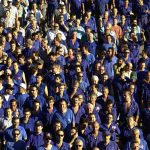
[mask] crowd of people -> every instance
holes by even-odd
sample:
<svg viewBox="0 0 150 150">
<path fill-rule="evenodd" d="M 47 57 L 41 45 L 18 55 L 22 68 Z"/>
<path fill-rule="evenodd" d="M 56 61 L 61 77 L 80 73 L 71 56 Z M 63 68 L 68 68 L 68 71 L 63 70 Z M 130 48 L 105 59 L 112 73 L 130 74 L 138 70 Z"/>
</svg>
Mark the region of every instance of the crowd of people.
<svg viewBox="0 0 150 150">
<path fill-rule="evenodd" d="M 0 149 L 3 150 L 149 150 L 150 146 L 150 0 L 46 0 L 1 0 L 0 3 Z"/>
</svg>

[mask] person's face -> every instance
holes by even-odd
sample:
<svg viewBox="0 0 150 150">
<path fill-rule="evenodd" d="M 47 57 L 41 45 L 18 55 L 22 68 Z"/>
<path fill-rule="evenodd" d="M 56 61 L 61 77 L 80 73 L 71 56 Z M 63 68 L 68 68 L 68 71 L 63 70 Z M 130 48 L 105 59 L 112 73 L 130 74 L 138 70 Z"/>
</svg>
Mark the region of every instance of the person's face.
<svg viewBox="0 0 150 150">
<path fill-rule="evenodd" d="M 146 78 L 149 82 L 150 80 L 150 72 L 148 72 Z"/>
<path fill-rule="evenodd" d="M 121 20 L 123 22 L 125 22 L 126 19 L 124 15 L 122 15 Z"/>
<path fill-rule="evenodd" d="M 19 86 L 19 93 L 24 93 L 25 91 L 25 89 L 23 87 Z"/>
<path fill-rule="evenodd" d="M 108 80 L 108 75 L 104 75 L 102 79 L 103 81 L 104 82 Z"/>
<path fill-rule="evenodd" d="M 107 118 L 106 118 L 108 123 L 112 123 L 113 121 L 113 116 L 112 115 L 108 115 Z"/>
<path fill-rule="evenodd" d="M 54 30 L 57 31 L 58 31 L 59 27 L 60 26 L 56 23 L 55 25 L 54 23 Z"/>
<path fill-rule="evenodd" d="M 16 102 L 12 102 L 11 105 L 12 110 L 15 110 L 17 107 L 17 103 Z"/>
<path fill-rule="evenodd" d="M 42 131 L 43 127 L 39 125 L 38 127 L 36 124 L 35 128 L 35 132 L 38 134 L 40 134 Z"/>
<path fill-rule="evenodd" d="M 28 120 L 30 118 L 31 114 L 30 112 L 24 112 L 24 118 Z"/>
<path fill-rule="evenodd" d="M 84 79 L 83 78 L 83 74 L 81 73 L 79 73 L 78 78 L 80 80 Z"/>
<path fill-rule="evenodd" d="M 51 99 L 48 103 L 49 108 L 50 107 L 53 107 L 54 103 L 53 99 L 52 101 Z"/>
<path fill-rule="evenodd" d="M 107 56 L 110 57 L 112 56 L 113 52 L 113 51 L 109 49 L 107 52 Z"/>
<path fill-rule="evenodd" d="M 104 95 L 108 95 L 109 92 L 108 89 L 104 88 L 102 91 L 103 96 Z"/>
<path fill-rule="evenodd" d="M 100 68 L 100 74 L 101 74 L 105 73 L 105 69 L 102 65 Z"/>
<path fill-rule="evenodd" d="M 33 108 L 35 111 L 39 111 L 40 108 L 40 104 L 36 102 L 35 104 L 34 102 Z"/>
<path fill-rule="evenodd" d="M 12 122 L 12 123 L 15 128 L 19 126 L 20 122 L 20 120 L 18 119 L 14 119 Z"/>
<path fill-rule="evenodd" d="M 9 95 L 11 95 L 13 92 L 13 90 L 11 89 L 6 89 L 6 93 Z"/>
<path fill-rule="evenodd" d="M 135 86 L 134 85 L 130 85 L 130 88 L 129 86 L 131 94 L 133 94 L 135 89 Z"/>
<path fill-rule="evenodd" d="M 11 109 L 7 109 L 6 114 L 6 116 L 11 117 L 12 115 L 12 110 Z"/>
<path fill-rule="evenodd" d="M 83 102 L 83 95 L 79 95 L 78 97 L 79 101 L 79 105 L 81 105 Z"/>
<path fill-rule="evenodd" d="M 108 104 L 106 107 L 107 111 L 111 113 L 113 108 L 113 104 Z"/>
<path fill-rule="evenodd" d="M 93 104 L 97 103 L 96 102 L 96 97 L 97 96 L 93 95 L 89 97 L 90 102 Z"/>
<path fill-rule="evenodd" d="M 107 38 L 107 42 L 110 43 L 111 43 L 111 36 L 108 36 Z"/>
<path fill-rule="evenodd" d="M 82 150 L 83 148 L 83 143 L 80 141 L 76 143 L 75 146 L 75 150 Z"/>
<path fill-rule="evenodd" d="M 71 129 L 70 134 L 71 137 L 74 137 L 76 133 L 76 130 L 75 129 Z"/>
<path fill-rule="evenodd" d="M 98 123 L 94 123 L 93 126 L 92 126 L 94 131 L 99 131 L 100 125 Z"/>
<path fill-rule="evenodd" d="M 78 18 L 75 23 L 77 27 L 80 26 L 80 20 Z"/>
<path fill-rule="evenodd" d="M 100 62 L 99 64 L 98 62 L 95 67 L 95 70 L 98 71 L 99 71 L 99 70 L 101 66 Z"/>
<path fill-rule="evenodd" d="M 132 146 L 132 150 L 139 150 L 139 144 L 137 143 L 133 143 Z"/>
<path fill-rule="evenodd" d="M 88 114 L 93 113 L 93 108 L 94 110 L 93 105 L 88 105 L 87 108 L 87 112 Z"/>
<path fill-rule="evenodd" d="M 63 112 L 61 113 L 66 112 L 67 106 L 66 102 L 64 101 L 63 101 L 59 104 L 60 107 L 60 111 Z"/>
<path fill-rule="evenodd" d="M 110 141 L 111 135 L 105 135 L 104 137 L 104 141 L 107 143 L 111 142 Z"/>
<path fill-rule="evenodd" d="M 81 62 L 82 60 L 82 59 L 81 55 L 77 55 L 76 57 L 78 62 Z"/>
<path fill-rule="evenodd" d="M 0 95 L 0 104 L 2 104 L 3 100 L 3 99 Z"/>
<path fill-rule="evenodd" d="M 79 105 L 79 100 L 76 96 L 73 100 L 73 104 L 75 105 Z"/>
<path fill-rule="evenodd" d="M 18 65 L 19 64 L 15 63 L 13 65 L 14 70 L 17 70 L 18 69 Z"/>
<path fill-rule="evenodd" d="M 8 11 L 6 11 L 6 17 L 9 17 L 10 16 L 10 12 Z"/>
<path fill-rule="evenodd" d="M 140 134 L 139 130 L 134 130 L 132 133 L 133 140 L 134 139 L 139 139 L 140 138 Z"/>
<path fill-rule="evenodd" d="M 37 88 L 36 87 L 32 87 L 31 90 L 31 94 L 32 96 L 36 96 L 38 92 Z"/>
<path fill-rule="evenodd" d="M 63 85 L 59 87 L 59 91 L 62 92 L 66 91 L 65 90 L 65 86 Z"/>
<path fill-rule="evenodd" d="M 10 66 L 11 66 L 12 62 L 12 59 L 7 59 L 7 65 Z"/>
<path fill-rule="evenodd" d="M 135 123 L 135 122 L 133 117 L 129 117 L 131 118 L 128 118 L 127 123 L 129 127 L 134 127 Z"/>
<path fill-rule="evenodd" d="M 38 82 L 36 83 L 41 83 L 43 79 L 42 76 L 37 76 L 36 81 Z"/>
<path fill-rule="evenodd" d="M 44 142 L 47 146 L 48 145 L 51 143 L 51 138 L 47 136 L 47 137 L 44 138 Z"/>
<path fill-rule="evenodd" d="M 18 141 L 20 136 L 20 132 L 19 131 L 15 131 L 13 134 L 13 139 L 16 141 Z"/>
<path fill-rule="evenodd" d="M 95 78 L 93 78 L 92 81 L 93 84 L 98 84 L 98 80 Z"/>
<path fill-rule="evenodd" d="M 59 141 L 63 141 L 64 137 L 64 132 L 60 131 L 59 131 L 57 135 L 58 142 Z"/>
<path fill-rule="evenodd" d="M 124 92 L 124 96 L 123 94 L 124 98 L 124 100 L 126 103 L 130 103 L 131 101 L 131 97 L 129 93 L 130 92 Z"/>
<path fill-rule="evenodd" d="M 55 132 L 61 129 L 61 124 L 59 123 L 55 123 L 53 127 Z"/>
</svg>

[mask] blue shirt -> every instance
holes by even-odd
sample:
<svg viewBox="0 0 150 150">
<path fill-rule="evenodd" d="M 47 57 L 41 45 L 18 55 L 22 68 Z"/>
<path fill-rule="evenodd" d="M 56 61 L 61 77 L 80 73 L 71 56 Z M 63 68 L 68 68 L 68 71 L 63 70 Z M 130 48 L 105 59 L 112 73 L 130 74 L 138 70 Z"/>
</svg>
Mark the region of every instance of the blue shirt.
<svg viewBox="0 0 150 150">
<path fill-rule="evenodd" d="M 7 142 L 5 146 L 4 145 L 4 150 L 26 150 L 26 143 L 22 140 L 20 140 L 16 142 Z"/>
<path fill-rule="evenodd" d="M 32 136 L 29 137 L 28 143 L 27 141 L 27 146 L 31 147 L 30 148 L 30 149 L 35 150 L 36 150 L 40 147 L 44 145 L 43 136 L 44 136 L 43 133 L 37 135 L 37 134 L 34 133 L 30 135 Z"/>
<path fill-rule="evenodd" d="M 113 141 L 110 141 L 107 146 L 106 144 L 105 146 L 104 142 L 100 142 L 98 145 L 98 148 L 100 148 L 100 150 L 119 150 L 117 143 Z"/>
<path fill-rule="evenodd" d="M 56 146 L 52 145 L 51 150 L 58 150 L 58 148 Z M 37 149 L 38 150 L 45 150 L 45 148 L 46 147 L 42 146 Z"/>
<path fill-rule="evenodd" d="M 62 145 L 59 149 L 56 142 L 55 144 L 54 142 L 54 145 L 60 150 L 70 150 L 70 147 L 68 143 L 64 142 L 63 143 Z"/>
<path fill-rule="evenodd" d="M 6 141 L 12 142 L 13 141 L 13 137 L 12 132 L 14 128 L 12 126 L 6 129 L 4 134 Z M 18 128 L 20 131 L 20 138 L 18 139 L 22 140 L 27 139 L 27 135 L 25 130 L 22 126 L 18 126 Z"/>
<path fill-rule="evenodd" d="M 140 139 L 139 150 L 149 150 L 147 143 L 144 139 Z M 125 146 L 124 150 L 132 150 L 132 147 L 131 142 L 127 142 L 127 144 Z"/>
<path fill-rule="evenodd" d="M 109 131 L 111 134 L 111 139 L 112 141 L 116 141 L 116 135 L 119 135 L 120 134 L 120 130 L 117 124 L 116 123 L 112 123 L 109 128 L 108 126 L 105 122 L 105 124 L 102 124 L 101 127 L 102 131 Z"/>
<path fill-rule="evenodd" d="M 86 141 L 86 147 L 89 149 L 91 149 L 96 146 L 101 142 L 103 141 L 102 132 L 99 132 L 97 137 L 94 137 L 93 133 L 89 133 L 87 136 Z"/>
<path fill-rule="evenodd" d="M 53 118 L 55 119 L 53 120 L 57 120 L 61 122 L 63 129 L 67 129 L 71 127 L 72 124 L 75 124 L 75 117 L 72 111 L 73 110 L 71 110 L 68 108 L 65 114 L 63 114 L 59 111 L 58 111 L 55 113 Z"/>
</svg>

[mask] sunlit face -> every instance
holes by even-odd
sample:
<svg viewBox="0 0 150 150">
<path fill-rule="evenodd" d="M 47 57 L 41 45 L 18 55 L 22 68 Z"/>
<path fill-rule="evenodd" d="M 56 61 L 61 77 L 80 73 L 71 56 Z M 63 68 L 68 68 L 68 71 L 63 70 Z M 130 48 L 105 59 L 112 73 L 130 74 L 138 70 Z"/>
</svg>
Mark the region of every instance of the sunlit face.
<svg viewBox="0 0 150 150">
<path fill-rule="evenodd" d="M 61 101 L 59 105 L 60 110 L 62 113 L 66 112 L 67 106 L 67 105 L 65 101 Z"/>
</svg>

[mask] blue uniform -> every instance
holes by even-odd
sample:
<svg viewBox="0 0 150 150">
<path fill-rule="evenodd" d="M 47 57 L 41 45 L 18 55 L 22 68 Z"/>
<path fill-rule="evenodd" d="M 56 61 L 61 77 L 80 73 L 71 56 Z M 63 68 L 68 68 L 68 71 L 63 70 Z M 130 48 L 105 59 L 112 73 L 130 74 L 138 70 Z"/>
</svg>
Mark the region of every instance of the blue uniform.
<svg viewBox="0 0 150 150">
<path fill-rule="evenodd" d="M 149 150 L 147 143 L 144 139 L 140 139 L 139 150 Z M 127 142 L 127 144 L 125 146 L 124 150 L 132 150 L 131 142 Z"/>
<path fill-rule="evenodd" d="M 116 142 L 112 141 L 110 141 L 108 145 L 105 145 L 104 142 L 100 142 L 98 145 L 98 148 L 100 148 L 100 150 L 119 150 L 119 148 Z"/>
<path fill-rule="evenodd" d="M 8 128 L 5 130 L 4 136 L 6 140 L 7 141 L 12 142 L 13 141 L 13 137 L 12 132 L 14 128 L 12 126 Z M 22 140 L 27 139 L 27 135 L 25 130 L 22 126 L 18 126 L 18 128 L 20 131 L 20 135 L 19 139 Z"/>
<path fill-rule="evenodd" d="M 16 142 L 7 142 L 5 146 L 4 145 L 4 150 L 26 150 L 26 145 L 25 141 L 21 140 L 20 140 Z"/>
<path fill-rule="evenodd" d="M 27 147 L 28 146 L 31 148 L 29 149 L 36 150 L 40 147 L 44 145 L 43 136 L 44 136 L 43 133 L 38 134 L 38 135 L 34 133 L 32 134 L 31 134 L 27 143 Z"/>
<path fill-rule="evenodd" d="M 73 113 L 72 110 L 71 110 L 68 108 L 66 113 L 64 114 L 63 115 L 60 111 L 56 111 L 56 112 L 53 117 L 55 121 L 56 120 L 57 120 L 61 122 L 63 129 L 67 129 L 66 130 L 70 128 L 72 124 L 75 124 L 75 118 Z"/>
<path fill-rule="evenodd" d="M 87 149 L 91 150 L 92 148 L 97 146 L 98 144 L 99 143 L 103 141 L 102 132 L 99 132 L 97 137 L 94 137 L 93 133 L 92 132 L 88 134 L 87 133 L 86 141 L 86 145 Z"/>
</svg>

